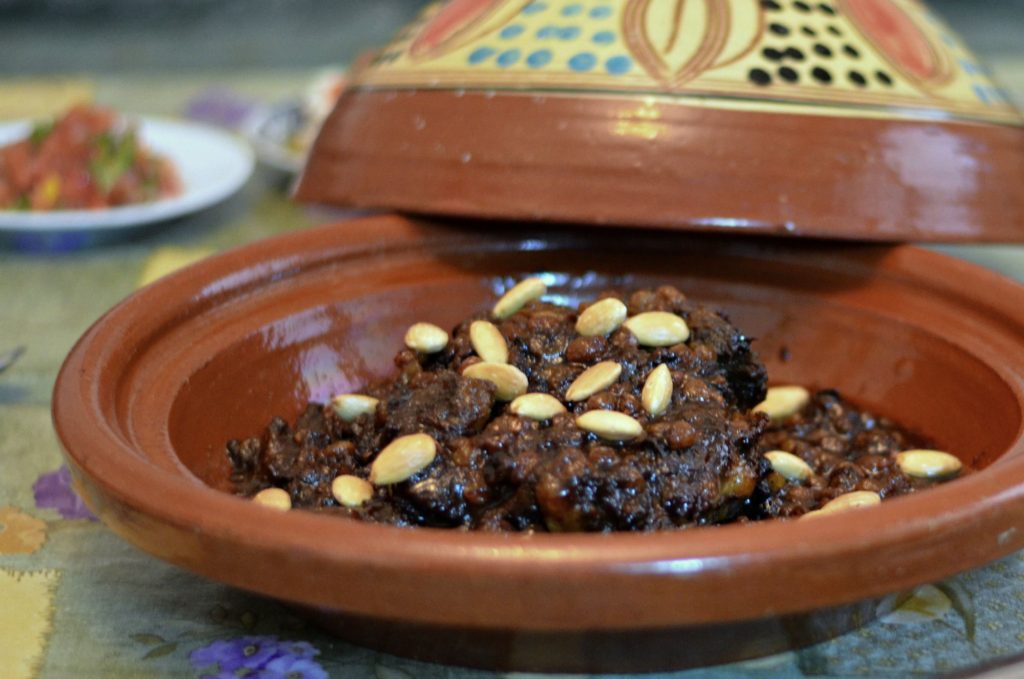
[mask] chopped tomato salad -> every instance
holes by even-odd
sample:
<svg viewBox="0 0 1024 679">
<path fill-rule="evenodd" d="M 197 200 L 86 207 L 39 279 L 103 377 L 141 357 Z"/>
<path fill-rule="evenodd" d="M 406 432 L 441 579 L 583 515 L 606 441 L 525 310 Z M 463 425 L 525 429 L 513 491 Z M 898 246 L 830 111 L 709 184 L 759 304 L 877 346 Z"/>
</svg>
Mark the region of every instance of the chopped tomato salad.
<svg viewBox="0 0 1024 679">
<path fill-rule="evenodd" d="M 89 105 L 77 105 L 53 122 L 37 124 L 27 138 L 0 148 L 0 208 L 41 211 L 72 209 L 99 209 L 152 201 L 179 193 L 182 185 L 171 161 L 154 154 L 142 144 L 135 129 L 125 123 L 113 110 Z"/>
</svg>

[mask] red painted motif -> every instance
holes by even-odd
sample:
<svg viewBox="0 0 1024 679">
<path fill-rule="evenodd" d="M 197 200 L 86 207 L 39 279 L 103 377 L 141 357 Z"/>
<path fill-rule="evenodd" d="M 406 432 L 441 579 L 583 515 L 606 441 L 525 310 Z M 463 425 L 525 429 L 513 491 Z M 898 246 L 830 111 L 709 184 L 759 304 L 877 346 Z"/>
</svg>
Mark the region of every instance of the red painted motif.
<svg viewBox="0 0 1024 679">
<path fill-rule="evenodd" d="M 623 23 L 623 36 L 633 56 L 649 74 L 671 88 L 679 87 L 708 69 L 722 53 L 728 40 L 730 28 L 730 4 L 721 0 L 704 0 L 706 17 L 699 48 L 684 62 L 678 63 L 673 61 L 672 54 L 683 28 L 683 20 L 686 0 L 675 0 L 672 9 L 671 30 L 665 43 L 660 45 L 655 43 L 648 31 L 648 14 L 656 3 L 652 0 L 630 0 L 625 9 Z"/>
<path fill-rule="evenodd" d="M 460 32 L 484 17 L 497 6 L 502 4 L 504 0 L 454 0 L 444 6 L 423 29 L 411 45 L 409 51 L 412 56 L 420 56 L 431 53 L 438 47 L 443 45 Z"/>
<path fill-rule="evenodd" d="M 842 4 L 844 12 L 857 27 L 894 66 L 913 79 L 924 82 L 940 80 L 945 76 L 944 63 L 926 35 L 903 10 L 890 0 L 846 0 Z"/>
</svg>

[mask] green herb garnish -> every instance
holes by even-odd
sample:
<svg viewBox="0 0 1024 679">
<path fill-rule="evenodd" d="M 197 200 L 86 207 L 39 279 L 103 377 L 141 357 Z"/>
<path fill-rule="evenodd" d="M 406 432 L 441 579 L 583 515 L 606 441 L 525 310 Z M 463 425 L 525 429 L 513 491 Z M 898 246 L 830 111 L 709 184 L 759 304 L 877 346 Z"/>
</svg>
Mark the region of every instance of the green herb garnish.
<svg viewBox="0 0 1024 679">
<path fill-rule="evenodd" d="M 29 137 L 30 143 L 34 146 L 38 147 L 52 131 L 54 127 L 54 123 L 52 122 L 42 122 L 34 125 Z"/>
<path fill-rule="evenodd" d="M 135 162 L 136 148 L 136 136 L 132 129 L 119 136 L 109 133 L 104 133 L 98 136 L 96 142 L 97 150 L 94 157 L 90 163 L 90 174 L 100 187 L 109 191 L 125 173 L 129 171 Z"/>
</svg>

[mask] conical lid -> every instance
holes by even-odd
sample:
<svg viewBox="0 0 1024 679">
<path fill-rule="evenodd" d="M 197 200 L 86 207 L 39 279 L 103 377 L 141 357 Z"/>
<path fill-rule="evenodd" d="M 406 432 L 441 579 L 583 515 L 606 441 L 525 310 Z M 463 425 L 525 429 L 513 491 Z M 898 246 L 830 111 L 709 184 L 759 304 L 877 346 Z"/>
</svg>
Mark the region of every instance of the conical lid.
<svg viewBox="0 0 1024 679">
<path fill-rule="evenodd" d="M 1024 241 L 1024 120 L 953 31 L 921 3 L 913 0 L 834 0 L 826 3 L 780 0 L 457 0 L 432 7 L 353 75 L 353 82 L 321 130 L 297 191 L 300 200 L 463 216 L 878 240 Z"/>
</svg>

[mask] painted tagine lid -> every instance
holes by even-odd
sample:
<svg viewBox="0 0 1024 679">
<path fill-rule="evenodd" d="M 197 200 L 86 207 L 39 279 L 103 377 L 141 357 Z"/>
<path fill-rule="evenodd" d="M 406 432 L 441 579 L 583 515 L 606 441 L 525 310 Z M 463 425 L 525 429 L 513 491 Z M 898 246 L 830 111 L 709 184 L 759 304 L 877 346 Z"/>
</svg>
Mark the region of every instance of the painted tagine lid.
<svg viewBox="0 0 1024 679">
<path fill-rule="evenodd" d="M 323 127 L 296 191 L 300 200 L 448 215 L 876 240 L 965 241 L 1024 241 L 1024 120 L 950 28 L 916 0 L 591 0 L 455 0 L 428 8 L 388 46 L 363 63 Z"/>
</svg>

